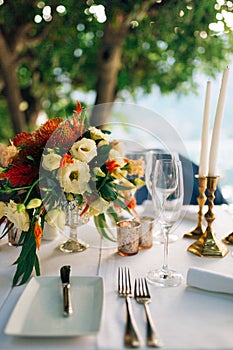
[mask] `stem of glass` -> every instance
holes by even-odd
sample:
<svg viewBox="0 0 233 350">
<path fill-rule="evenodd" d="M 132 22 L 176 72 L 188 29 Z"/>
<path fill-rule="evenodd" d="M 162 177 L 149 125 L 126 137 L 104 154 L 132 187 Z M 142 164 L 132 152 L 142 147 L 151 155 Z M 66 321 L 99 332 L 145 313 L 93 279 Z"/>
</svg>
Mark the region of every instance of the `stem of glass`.
<svg viewBox="0 0 233 350">
<path fill-rule="evenodd" d="M 168 267 L 168 234 L 169 236 L 170 225 L 163 224 L 162 227 L 163 234 L 164 238 L 164 254 L 163 261 L 162 270 L 164 273 L 164 274 L 168 275 L 169 270 Z"/>
<path fill-rule="evenodd" d="M 70 228 L 70 239 L 77 241 L 77 227 L 73 225 L 71 225 Z"/>
</svg>

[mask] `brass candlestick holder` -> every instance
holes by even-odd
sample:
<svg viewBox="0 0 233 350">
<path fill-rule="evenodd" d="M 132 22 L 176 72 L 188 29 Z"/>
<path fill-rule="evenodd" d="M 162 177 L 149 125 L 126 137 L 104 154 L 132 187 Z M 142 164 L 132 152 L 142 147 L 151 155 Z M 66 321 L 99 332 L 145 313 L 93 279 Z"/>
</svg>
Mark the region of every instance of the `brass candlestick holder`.
<svg viewBox="0 0 233 350">
<path fill-rule="evenodd" d="M 204 257 L 224 257 L 228 252 L 228 248 L 219 241 L 216 238 L 212 228 L 212 224 L 215 219 L 215 216 L 213 212 L 214 202 L 214 197 L 215 199 L 214 193 L 216 189 L 218 177 L 207 176 L 207 188 L 208 210 L 206 214 L 205 213 L 205 218 L 207 222 L 207 227 L 205 232 L 201 236 L 198 240 L 188 247 L 188 251 L 189 251 L 199 256 Z"/>
<path fill-rule="evenodd" d="M 232 245 L 233 245 L 233 232 L 227 235 L 227 236 L 222 239 L 222 240 L 225 244 Z"/>
<path fill-rule="evenodd" d="M 189 232 L 184 234 L 183 237 L 186 238 L 197 239 L 202 236 L 204 232 L 203 227 L 203 208 L 206 201 L 207 196 L 206 198 L 205 192 L 207 184 L 207 177 L 203 177 L 195 176 L 198 177 L 198 188 L 199 194 L 197 198 L 198 206 L 199 204 L 198 218 L 198 222 L 197 227 L 193 230 Z"/>
</svg>

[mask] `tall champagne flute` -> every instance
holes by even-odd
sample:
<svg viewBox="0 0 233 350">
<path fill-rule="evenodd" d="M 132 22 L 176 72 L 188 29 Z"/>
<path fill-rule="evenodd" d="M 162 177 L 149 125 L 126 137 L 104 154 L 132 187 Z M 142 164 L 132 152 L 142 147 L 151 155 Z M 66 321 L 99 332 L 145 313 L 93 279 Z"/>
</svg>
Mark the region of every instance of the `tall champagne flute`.
<svg viewBox="0 0 233 350">
<path fill-rule="evenodd" d="M 145 180 L 148 191 L 152 198 L 152 185 L 153 177 L 155 166 L 156 161 L 160 159 L 169 159 L 173 158 L 178 159 L 178 155 L 175 153 L 168 153 L 167 151 L 160 149 L 151 149 L 146 152 L 146 158 L 145 156 L 146 161 L 145 174 Z M 165 243 L 164 242 L 164 236 L 161 230 L 159 230 L 154 233 L 154 243 L 161 244 Z M 169 243 L 175 242 L 178 238 L 177 234 L 172 233 L 174 234 L 169 234 Z"/>
<path fill-rule="evenodd" d="M 173 158 L 169 159 L 161 159 L 156 161 L 152 185 L 152 197 L 154 208 L 164 236 L 164 255 L 162 268 L 148 272 L 147 277 L 148 281 L 163 287 L 177 286 L 182 282 L 183 278 L 180 273 L 173 270 L 168 267 L 168 240 L 171 229 L 178 219 L 179 219 L 183 203 L 183 179 L 181 162 L 176 159 Z"/>
</svg>

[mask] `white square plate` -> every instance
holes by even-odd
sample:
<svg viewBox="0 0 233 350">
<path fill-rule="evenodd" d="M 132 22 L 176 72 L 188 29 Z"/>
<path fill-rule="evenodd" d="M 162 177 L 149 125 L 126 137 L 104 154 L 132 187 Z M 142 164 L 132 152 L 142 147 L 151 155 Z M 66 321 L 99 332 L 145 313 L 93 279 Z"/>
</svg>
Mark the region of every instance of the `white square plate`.
<svg viewBox="0 0 233 350">
<path fill-rule="evenodd" d="M 102 310 L 103 298 L 103 279 L 100 277 L 71 277 L 71 299 L 73 310 L 73 314 L 68 317 L 63 317 L 63 297 L 62 284 L 59 277 L 33 277 L 28 284 L 23 292 L 16 305 L 5 328 L 5 333 L 9 335 L 24 336 L 46 337 L 59 336 L 76 336 L 96 333 L 99 330 Z"/>
</svg>

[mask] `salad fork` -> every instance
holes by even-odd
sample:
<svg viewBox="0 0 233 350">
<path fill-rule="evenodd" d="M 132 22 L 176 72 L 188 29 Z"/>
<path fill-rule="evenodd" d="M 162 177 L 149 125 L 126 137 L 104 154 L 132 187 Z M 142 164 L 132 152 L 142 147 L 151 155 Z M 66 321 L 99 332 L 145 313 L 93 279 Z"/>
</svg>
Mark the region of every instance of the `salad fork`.
<svg viewBox="0 0 233 350">
<path fill-rule="evenodd" d="M 122 267 L 118 268 L 118 295 L 125 298 L 127 315 L 125 332 L 124 339 L 125 346 L 132 348 L 135 348 L 140 347 L 140 341 L 138 332 L 136 324 L 133 316 L 132 309 L 131 301 L 130 299 L 133 295 L 131 285 L 130 276 L 130 272 L 128 268 L 120 268 Z"/>
<path fill-rule="evenodd" d="M 147 283 L 146 279 L 140 278 L 135 280 L 134 295 L 135 299 L 138 303 L 142 303 L 144 306 L 145 311 L 146 315 L 147 325 L 147 346 L 152 347 L 160 347 L 163 345 L 162 342 L 158 336 L 155 329 L 148 305 L 151 301 L 151 297 Z"/>
</svg>

